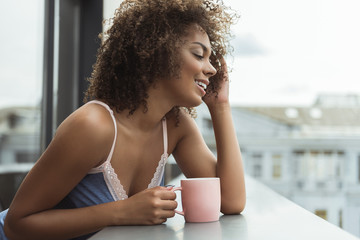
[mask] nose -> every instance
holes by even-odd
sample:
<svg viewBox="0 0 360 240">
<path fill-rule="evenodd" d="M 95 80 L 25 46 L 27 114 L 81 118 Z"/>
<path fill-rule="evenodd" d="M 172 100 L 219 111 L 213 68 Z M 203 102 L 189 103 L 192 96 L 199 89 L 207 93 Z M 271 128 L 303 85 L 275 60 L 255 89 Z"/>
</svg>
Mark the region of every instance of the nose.
<svg viewBox="0 0 360 240">
<path fill-rule="evenodd" d="M 207 77 L 211 77 L 215 75 L 217 72 L 217 71 L 210 62 L 209 60 L 208 63 L 206 66 L 204 73 Z"/>
</svg>

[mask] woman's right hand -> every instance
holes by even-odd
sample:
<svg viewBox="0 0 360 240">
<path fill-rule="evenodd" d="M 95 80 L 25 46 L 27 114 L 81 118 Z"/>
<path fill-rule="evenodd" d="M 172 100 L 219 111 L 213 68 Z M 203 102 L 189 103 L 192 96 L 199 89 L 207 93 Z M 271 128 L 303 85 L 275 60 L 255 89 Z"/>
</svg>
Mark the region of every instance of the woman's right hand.
<svg viewBox="0 0 360 240">
<path fill-rule="evenodd" d="M 166 222 L 167 218 L 175 217 L 175 210 L 177 206 L 177 202 L 175 201 L 176 195 L 170 188 L 162 187 L 154 187 L 156 188 L 147 189 L 136 194 L 127 199 L 116 202 L 124 206 L 118 209 L 122 211 L 116 215 L 116 225 L 150 225 L 161 224 Z"/>
</svg>

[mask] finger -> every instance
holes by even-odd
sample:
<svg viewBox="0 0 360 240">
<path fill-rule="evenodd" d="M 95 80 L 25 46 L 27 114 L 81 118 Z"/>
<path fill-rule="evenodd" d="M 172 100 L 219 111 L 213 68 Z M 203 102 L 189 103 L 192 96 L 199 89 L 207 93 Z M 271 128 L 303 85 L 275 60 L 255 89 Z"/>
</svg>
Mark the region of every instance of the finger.
<svg viewBox="0 0 360 240">
<path fill-rule="evenodd" d="M 223 56 L 220 60 L 220 62 L 224 72 L 227 73 L 227 65 L 225 60 Z"/>
<path fill-rule="evenodd" d="M 172 210 L 176 209 L 178 205 L 176 201 L 172 200 L 163 200 L 162 203 L 162 209 L 167 210 Z"/>
<path fill-rule="evenodd" d="M 160 220 L 160 224 L 165 223 L 167 220 L 167 218 L 161 218 Z"/>
<path fill-rule="evenodd" d="M 148 189 L 151 190 L 156 190 L 154 191 L 161 190 L 166 190 L 169 188 L 167 187 L 161 186 L 157 186 L 153 188 Z"/>
<path fill-rule="evenodd" d="M 166 188 L 170 190 L 171 190 L 176 187 L 174 186 L 176 185 L 171 184 L 167 184 L 169 185 L 165 185 Z"/>
<path fill-rule="evenodd" d="M 162 210 L 161 217 L 159 218 L 164 219 L 171 218 L 175 216 L 175 211 L 173 210 L 164 210 L 163 212 Z"/>
<path fill-rule="evenodd" d="M 148 189 L 144 190 L 147 191 L 152 192 L 156 194 L 156 196 L 160 197 L 161 198 L 163 196 L 169 196 L 165 193 L 171 192 L 172 188 L 168 187 L 158 186 L 153 188 Z"/>
<path fill-rule="evenodd" d="M 167 220 L 167 218 L 158 218 L 151 220 L 148 225 L 159 225 L 166 222 Z"/>
<path fill-rule="evenodd" d="M 222 70 L 223 74 L 223 81 L 224 79 L 226 83 L 227 82 L 229 77 L 228 76 L 228 71 L 226 62 L 224 58 L 222 57 L 220 60 Z"/>
<path fill-rule="evenodd" d="M 176 194 L 173 190 L 172 192 L 171 189 L 165 188 L 165 190 L 163 191 L 161 191 L 160 195 L 160 199 L 165 200 L 175 200 L 176 198 Z"/>
</svg>

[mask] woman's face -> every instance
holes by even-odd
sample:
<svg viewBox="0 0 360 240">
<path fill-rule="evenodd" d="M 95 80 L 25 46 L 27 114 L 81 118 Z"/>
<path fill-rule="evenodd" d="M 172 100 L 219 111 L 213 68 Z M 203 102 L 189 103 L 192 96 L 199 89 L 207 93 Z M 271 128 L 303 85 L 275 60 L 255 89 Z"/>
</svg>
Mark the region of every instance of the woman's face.
<svg viewBox="0 0 360 240">
<path fill-rule="evenodd" d="M 206 93 L 206 89 L 209 84 L 209 78 L 216 74 L 216 70 L 210 63 L 211 47 L 208 35 L 201 28 L 196 25 L 190 27 L 187 33 L 183 38 L 184 45 L 181 47 L 179 52 L 180 56 L 180 64 L 181 68 L 179 74 L 179 78 L 173 79 L 166 81 L 170 86 L 166 86 L 171 96 L 172 100 L 176 101 L 174 105 L 186 107 L 192 107 L 200 105 L 202 102 L 202 98 Z"/>
</svg>

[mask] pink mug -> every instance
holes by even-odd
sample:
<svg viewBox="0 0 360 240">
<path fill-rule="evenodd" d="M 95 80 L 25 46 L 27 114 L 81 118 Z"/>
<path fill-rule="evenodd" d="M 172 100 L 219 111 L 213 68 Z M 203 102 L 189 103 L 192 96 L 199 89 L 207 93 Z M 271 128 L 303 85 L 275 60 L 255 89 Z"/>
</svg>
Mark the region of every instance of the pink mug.
<svg viewBox="0 0 360 240">
<path fill-rule="evenodd" d="M 179 211 L 175 210 L 175 212 L 179 214 L 184 216 L 186 222 L 211 222 L 219 220 L 221 199 L 220 186 L 220 178 L 192 178 L 181 180 L 181 187 L 176 187 L 171 190 L 174 191 L 181 190 L 181 194 L 182 204 L 183 211 Z"/>
</svg>

